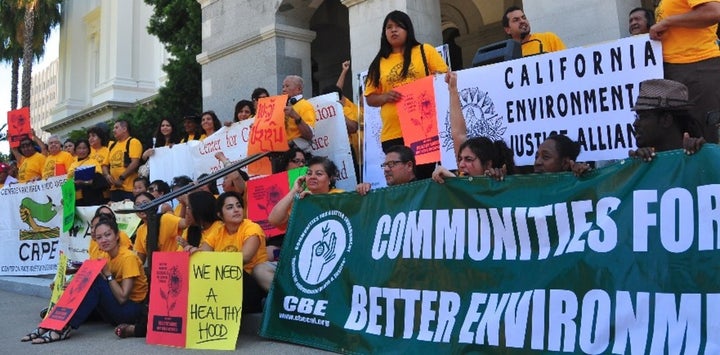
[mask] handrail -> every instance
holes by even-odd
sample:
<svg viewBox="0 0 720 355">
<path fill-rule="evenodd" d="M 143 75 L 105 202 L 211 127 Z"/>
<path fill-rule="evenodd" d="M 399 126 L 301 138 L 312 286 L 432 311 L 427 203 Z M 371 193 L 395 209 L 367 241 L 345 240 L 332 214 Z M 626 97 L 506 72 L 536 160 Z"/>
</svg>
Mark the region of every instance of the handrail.
<svg viewBox="0 0 720 355">
<path fill-rule="evenodd" d="M 148 204 L 139 209 L 121 209 L 114 212 L 122 214 L 141 212 L 146 213 L 147 221 L 147 230 L 146 249 L 148 253 L 147 260 L 149 267 L 148 278 L 152 267 L 152 253 L 158 249 L 158 243 L 159 225 L 160 221 L 157 212 L 158 206 L 177 197 L 197 189 L 197 188 L 233 172 L 268 155 L 271 152 L 263 152 L 246 157 L 246 158 L 231 164 L 203 178 L 198 180 L 196 184 L 191 184 L 187 185 L 153 200 Z"/>
</svg>

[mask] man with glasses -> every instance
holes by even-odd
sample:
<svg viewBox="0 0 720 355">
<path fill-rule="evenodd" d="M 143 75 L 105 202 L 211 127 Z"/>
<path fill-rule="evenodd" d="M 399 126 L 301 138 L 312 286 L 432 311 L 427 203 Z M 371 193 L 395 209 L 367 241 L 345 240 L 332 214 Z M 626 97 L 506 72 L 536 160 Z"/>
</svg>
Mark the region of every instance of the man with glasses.
<svg viewBox="0 0 720 355">
<path fill-rule="evenodd" d="M 679 82 L 663 79 L 652 79 L 641 82 L 639 95 L 632 110 L 636 112 L 636 118 L 633 124 L 636 141 L 638 149 L 629 151 L 629 156 L 641 159 L 645 161 L 651 161 L 656 152 L 685 148 L 686 154 L 692 154 L 699 150 L 705 141 L 700 134 L 701 129 L 691 117 L 688 110 L 693 105 L 689 104 L 687 87 Z"/>
<path fill-rule="evenodd" d="M 12 152 L 18 162 L 19 165 L 17 178 L 19 183 L 25 183 L 38 180 L 42 178 L 42 173 L 45 162 L 45 145 L 33 134 L 33 138 L 25 137 L 20 141 L 19 148 L 12 148 Z M 37 143 L 41 148 L 43 154 L 37 152 L 33 143 L 33 142 Z"/>
<path fill-rule="evenodd" d="M 386 153 L 385 162 L 381 166 L 383 169 L 387 185 L 392 186 L 404 184 L 416 180 L 415 171 L 416 160 L 414 152 L 408 147 L 400 145 L 396 145 L 389 148 Z M 366 195 L 371 189 L 370 183 L 362 183 L 357 185 L 356 190 L 360 195 Z"/>
</svg>

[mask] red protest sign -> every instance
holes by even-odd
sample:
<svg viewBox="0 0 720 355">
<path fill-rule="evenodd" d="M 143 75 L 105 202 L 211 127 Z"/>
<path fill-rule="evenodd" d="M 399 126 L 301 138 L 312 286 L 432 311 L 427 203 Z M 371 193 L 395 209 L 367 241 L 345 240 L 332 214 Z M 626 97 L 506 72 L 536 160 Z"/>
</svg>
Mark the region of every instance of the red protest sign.
<svg viewBox="0 0 720 355">
<path fill-rule="evenodd" d="M 152 275 L 147 334 L 146 340 L 148 344 L 166 345 L 185 348 L 186 340 L 187 310 L 188 306 L 189 254 L 180 252 L 155 252 L 153 256 Z"/>
<path fill-rule="evenodd" d="M 31 136 L 30 113 L 29 107 L 23 107 L 23 108 L 7 112 L 8 132 L 8 139 L 11 148 L 17 148 L 19 145 L 22 138 Z"/>
<path fill-rule="evenodd" d="M 286 137 L 284 108 L 287 102 L 287 95 L 280 95 L 259 99 L 255 121 L 251 129 L 248 148 L 248 156 L 259 153 L 272 151 L 276 152 L 287 151 L 289 148 Z M 248 166 L 248 172 L 252 175 L 270 175 L 272 171 L 269 159 L 262 159 L 253 163 Z"/>
<path fill-rule="evenodd" d="M 106 259 L 98 259 L 96 260 L 86 260 L 75 274 L 55 306 L 46 317 L 39 325 L 39 327 L 60 331 L 67 325 L 98 275 L 102 270 L 107 261 Z"/>
<path fill-rule="evenodd" d="M 250 180 L 247 182 L 248 200 L 248 218 L 258 223 L 264 231 L 267 237 L 273 237 L 284 233 L 284 231 L 274 227 L 268 222 L 268 217 L 270 212 L 277 202 L 281 200 L 289 191 L 288 176 L 288 172 L 279 173 L 260 178 Z"/>
<path fill-rule="evenodd" d="M 434 93 L 433 76 L 428 76 L 394 89 L 402 94 L 402 99 L 396 106 L 405 144 L 415 152 L 417 165 L 437 162 L 441 159 L 437 122 L 436 103 Z"/>
</svg>

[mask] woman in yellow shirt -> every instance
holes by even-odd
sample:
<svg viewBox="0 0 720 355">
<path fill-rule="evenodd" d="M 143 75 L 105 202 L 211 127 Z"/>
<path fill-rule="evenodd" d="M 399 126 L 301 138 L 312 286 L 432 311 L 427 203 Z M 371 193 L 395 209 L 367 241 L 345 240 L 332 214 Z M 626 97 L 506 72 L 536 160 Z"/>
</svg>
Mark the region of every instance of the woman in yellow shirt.
<svg viewBox="0 0 720 355">
<path fill-rule="evenodd" d="M 187 226 L 186 220 L 169 213 L 164 213 L 159 215 L 159 230 L 157 243 L 158 251 L 177 251 L 177 238 Z M 147 214 L 144 212 L 138 212 L 137 215 L 142 222 L 136 231 L 136 237 L 133 248 L 142 262 L 144 263 L 148 253 L 147 246 Z M 148 192 L 144 192 L 137 195 L 134 200 L 135 205 L 135 209 L 141 209 L 156 198 Z"/>
<path fill-rule="evenodd" d="M 254 313 L 262 310 L 261 300 L 266 294 L 251 275 L 255 266 L 267 261 L 267 256 L 264 232 L 258 224 L 244 217 L 244 209 L 242 196 L 235 192 L 231 191 L 220 195 L 216 203 L 218 216 L 223 222 L 222 228 L 217 228 L 214 233 L 210 233 L 204 238 L 199 247 L 189 246 L 185 249 L 192 253 L 196 251 L 243 252 L 243 313 Z M 195 208 L 190 201 L 191 209 Z"/>
<path fill-rule="evenodd" d="M 71 164 L 68 170 L 68 178 L 74 178 L 76 191 L 76 206 L 92 206 L 104 204 L 106 200 L 103 195 L 103 191 L 108 188 L 107 182 L 102 175 L 102 169 L 100 163 L 93 159 L 90 155 L 90 142 L 86 139 L 81 139 L 74 143 L 77 160 Z M 92 170 L 89 175 L 89 179 L 74 175 L 77 169 L 85 170 L 83 168 Z"/>
<path fill-rule="evenodd" d="M 216 199 L 212 193 L 205 191 L 196 191 L 187 195 L 183 205 L 185 206 L 185 217 L 188 227 L 183 233 L 183 237 L 178 239 L 178 243 L 183 247 L 192 246 L 199 247 L 201 242 L 211 235 L 219 233 L 218 229 L 225 228 L 216 211 Z M 184 198 L 180 197 L 181 202 Z"/>
<path fill-rule="evenodd" d="M 116 222 L 112 219 L 103 217 L 98 222 L 94 231 L 93 238 L 104 252 L 109 255 L 107 263 L 103 268 L 100 275 L 93 280 L 89 290 L 83 299 L 66 327 L 59 331 L 42 328 L 37 328 L 21 339 L 21 341 L 30 341 L 34 344 L 40 344 L 58 341 L 68 338 L 71 329 L 76 329 L 86 320 L 93 310 L 98 310 L 110 323 L 133 323 L 142 316 L 144 307 L 143 302 L 147 296 L 148 288 L 148 282 L 141 262 L 133 252 L 120 246 L 119 230 Z M 76 278 L 74 282 L 83 281 Z M 73 287 L 72 281 L 68 287 Z"/>
</svg>

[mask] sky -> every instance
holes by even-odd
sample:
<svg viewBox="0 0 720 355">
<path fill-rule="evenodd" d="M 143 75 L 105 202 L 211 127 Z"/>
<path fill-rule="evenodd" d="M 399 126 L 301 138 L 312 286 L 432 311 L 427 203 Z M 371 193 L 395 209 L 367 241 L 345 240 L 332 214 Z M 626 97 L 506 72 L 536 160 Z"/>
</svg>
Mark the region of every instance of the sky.
<svg viewBox="0 0 720 355">
<path fill-rule="evenodd" d="M 0 112 L 3 113 L 0 117 L 0 126 L 4 125 L 7 121 L 7 113 L 10 109 L 11 68 L 11 63 L 0 63 Z M 50 37 L 46 43 L 45 54 L 40 60 L 33 63 L 33 72 L 41 70 L 45 68 L 54 60 L 58 58 L 59 48 L 59 27 L 55 27 L 52 32 Z M 9 146 L 7 140 L 0 142 L 0 151 L 4 154 L 9 154 Z M 18 106 L 20 103 L 20 96 L 18 96 Z M 18 88 L 20 95 L 21 93 L 21 88 Z M 19 75 L 22 76 L 22 68 Z"/>
</svg>

